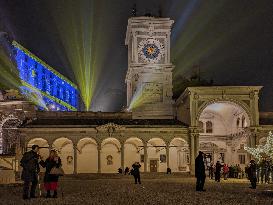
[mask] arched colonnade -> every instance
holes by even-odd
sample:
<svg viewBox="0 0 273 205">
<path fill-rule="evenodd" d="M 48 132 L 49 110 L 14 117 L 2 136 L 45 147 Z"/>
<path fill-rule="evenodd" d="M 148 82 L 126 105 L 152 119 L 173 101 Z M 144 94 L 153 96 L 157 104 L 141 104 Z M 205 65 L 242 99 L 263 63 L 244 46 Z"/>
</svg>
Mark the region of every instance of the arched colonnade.
<svg viewBox="0 0 273 205">
<path fill-rule="evenodd" d="M 190 156 L 188 143 L 185 139 L 178 137 L 174 137 L 168 142 L 162 138 L 156 137 L 151 138 L 146 141 L 137 137 L 130 137 L 123 141 L 117 138 L 111 137 L 104 138 L 103 140 L 99 141 L 91 137 L 83 137 L 75 143 L 72 138 L 64 137 L 57 138 L 50 142 L 47 138 L 37 137 L 29 140 L 26 144 L 28 151 L 34 143 L 41 147 L 40 154 L 44 159 L 48 156 L 49 150 L 53 149 L 57 151 L 62 161 L 63 168 L 66 174 L 89 173 L 117 173 L 118 168 L 122 168 L 124 170 L 126 166 L 130 168 L 134 162 L 140 162 L 142 172 L 166 172 L 167 168 L 171 168 L 173 172 L 189 171 Z"/>
</svg>

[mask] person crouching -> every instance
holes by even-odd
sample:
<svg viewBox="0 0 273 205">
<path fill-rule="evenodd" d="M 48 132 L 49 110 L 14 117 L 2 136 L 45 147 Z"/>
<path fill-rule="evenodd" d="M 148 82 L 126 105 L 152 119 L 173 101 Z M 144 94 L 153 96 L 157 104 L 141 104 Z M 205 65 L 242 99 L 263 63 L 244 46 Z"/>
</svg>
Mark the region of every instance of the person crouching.
<svg viewBox="0 0 273 205">
<path fill-rule="evenodd" d="M 44 177 L 44 187 L 47 192 L 46 198 L 51 198 L 51 191 L 54 191 L 53 198 L 57 198 L 57 193 L 58 181 L 59 175 L 51 174 L 50 173 L 53 167 L 60 168 L 61 166 L 61 161 L 60 157 L 58 157 L 57 153 L 55 150 L 51 150 L 49 156 L 45 161 L 43 160 L 40 161 L 40 165 L 44 168 L 46 168 L 45 174 Z"/>
</svg>

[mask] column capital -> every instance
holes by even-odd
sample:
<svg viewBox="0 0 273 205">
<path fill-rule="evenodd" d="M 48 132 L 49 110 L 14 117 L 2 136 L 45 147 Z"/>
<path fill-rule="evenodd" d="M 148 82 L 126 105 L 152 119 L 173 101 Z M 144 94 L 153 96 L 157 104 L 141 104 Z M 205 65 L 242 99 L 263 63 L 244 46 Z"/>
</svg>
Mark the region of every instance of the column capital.
<svg viewBox="0 0 273 205">
<path fill-rule="evenodd" d="M 100 151 L 101 151 L 102 147 L 101 148 L 101 144 L 98 144 L 97 146 L 97 150 Z"/>
<path fill-rule="evenodd" d="M 199 134 L 199 128 L 196 126 L 192 126 L 190 127 L 189 128 L 189 133 L 192 134 Z"/>
</svg>

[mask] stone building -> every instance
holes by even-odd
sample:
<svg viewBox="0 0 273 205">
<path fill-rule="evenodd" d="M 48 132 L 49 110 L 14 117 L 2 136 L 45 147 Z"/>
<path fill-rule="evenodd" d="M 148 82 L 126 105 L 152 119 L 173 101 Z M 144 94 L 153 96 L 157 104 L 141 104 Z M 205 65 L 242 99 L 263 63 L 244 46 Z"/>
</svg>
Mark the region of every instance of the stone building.
<svg viewBox="0 0 273 205">
<path fill-rule="evenodd" d="M 253 147 L 258 144 L 263 142 L 268 131 L 273 129 L 273 113 L 259 113 L 258 106 L 260 86 L 221 86 L 199 87 L 188 87 L 175 102 L 172 98 L 172 71 L 174 66 L 170 61 L 170 38 L 173 21 L 168 18 L 140 17 L 131 17 L 128 22 L 125 44 L 128 46 L 128 69 L 125 81 L 127 85 L 127 111 L 114 113 L 94 112 L 50 112 L 33 111 L 31 115 L 19 115 L 25 111 L 15 109 L 11 110 L 1 109 L 2 120 L 1 127 L 2 131 L 9 116 L 20 116 L 21 122 L 19 126 L 20 136 L 20 143 L 16 150 L 23 152 L 30 148 L 32 144 L 38 144 L 41 148 L 41 155 L 46 157 L 51 149 L 57 150 L 63 162 L 63 167 L 66 173 L 116 173 L 118 168 L 130 167 L 136 160 L 142 164 L 141 171 L 148 172 L 165 172 L 168 167 L 174 172 L 194 172 L 194 161 L 199 149 L 206 153 L 206 164 L 218 161 L 225 163 L 246 165 L 251 157 L 242 149 L 246 145 Z"/>
</svg>

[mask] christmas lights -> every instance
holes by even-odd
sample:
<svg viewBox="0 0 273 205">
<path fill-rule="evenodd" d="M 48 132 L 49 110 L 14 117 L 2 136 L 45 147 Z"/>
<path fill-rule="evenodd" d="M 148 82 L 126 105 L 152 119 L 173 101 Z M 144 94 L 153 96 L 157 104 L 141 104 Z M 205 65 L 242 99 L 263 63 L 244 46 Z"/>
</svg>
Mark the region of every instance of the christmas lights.
<svg viewBox="0 0 273 205">
<path fill-rule="evenodd" d="M 245 146 L 244 149 L 254 157 L 258 162 L 263 158 L 268 158 L 273 159 L 273 135 L 271 131 L 270 131 L 267 138 L 265 145 L 259 145 L 255 148 L 253 148 Z"/>
</svg>

